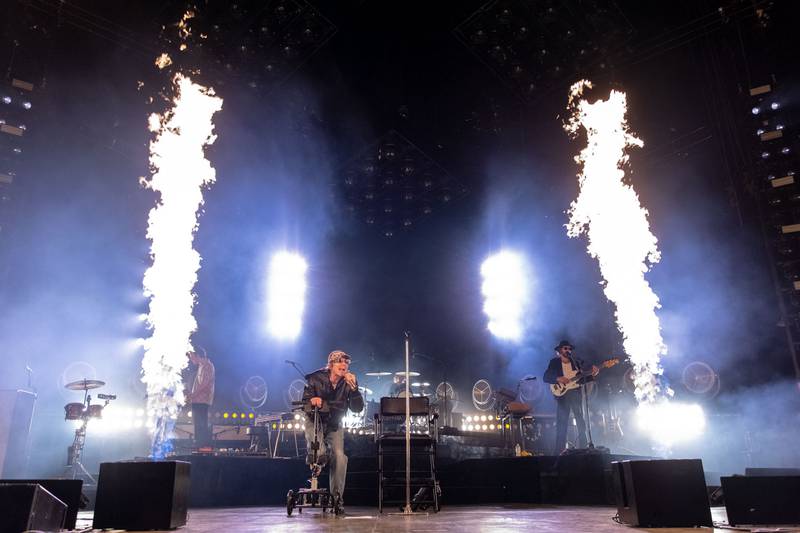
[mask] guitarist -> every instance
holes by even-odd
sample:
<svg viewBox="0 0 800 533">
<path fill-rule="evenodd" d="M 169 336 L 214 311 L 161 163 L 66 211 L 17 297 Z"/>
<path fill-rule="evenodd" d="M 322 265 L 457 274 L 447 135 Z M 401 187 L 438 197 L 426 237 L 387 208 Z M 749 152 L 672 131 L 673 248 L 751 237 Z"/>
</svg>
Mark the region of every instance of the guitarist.
<svg viewBox="0 0 800 533">
<path fill-rule="evenodd" d="M 587 446 L 586 426 L 583 414 L 581 386 L 568 391 L 561 396 L 556 398 L 557 407 L 556 442 L 555 453 L 560 454 L 565 448 L 568 423 L 571 411 L 575 419 L 578 436 L 578 447 L 583 448 Z M 582 361 L 573 357 L 574 346 L 567 340 L 562 340 L 555 348 L 556 356 L 550 360 L 548 367 L 543 376 L 543 381 L 550 384 L 558 383 L 565 386 L 582 370 Z M 599 372 L 598 366 L 591 366 L 591 374 L 580 380 L 580 384 L 592 381 Z"/>
</svg>

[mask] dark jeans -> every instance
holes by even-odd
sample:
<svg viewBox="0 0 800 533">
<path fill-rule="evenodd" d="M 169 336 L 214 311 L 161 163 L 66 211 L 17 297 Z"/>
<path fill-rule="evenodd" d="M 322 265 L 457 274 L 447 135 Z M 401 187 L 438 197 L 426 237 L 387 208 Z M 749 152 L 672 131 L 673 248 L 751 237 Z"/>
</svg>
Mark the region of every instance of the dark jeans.
<svg viewBox="0 0 800 533">
<path fill-rule="evenodd" d="M 340 428 L 333 430 L 327 428 L 322 423 L 317 434 L 320 446 L 318 452 L 320 456 L 326 456 L 327 462 L 330 466 L 329 474 L 330 490 L 330 494 L 335 495 L 337 492 L 341 498 L 344 493 L 346 478 L 348 459 L 344 451 L 344 428 Z M 308 448 L 307 463 L 310 459 L 311 455 L 311 445 L 315 438 L 313 421 L 307 421 L 305 429 L 306 440 Z"/>
<path fill-rule="evenodd" d="M 211 446 L 212 442 L 212 435 L 208 423 L 208 415 L 209 405 L 202 403 L 192 403 L 192 416 L 194 424 L 195 433 L 194 436 L 195 446 L 200 447 Z"/>
<path fill-rule="evenodd" d="M 555 453 L 559 454 L 565 449 L 567 432 L 570 413 L 571 411 L 575 418 L 577 433 L 577 447 L 582 448 L 587 447 L 586 426 L 583 415 L 582 406 L 582 393 L 580 388 L 566 392 L 562 397 L 556 399 L 557 409 L 556 444 Z"/>
</svg>

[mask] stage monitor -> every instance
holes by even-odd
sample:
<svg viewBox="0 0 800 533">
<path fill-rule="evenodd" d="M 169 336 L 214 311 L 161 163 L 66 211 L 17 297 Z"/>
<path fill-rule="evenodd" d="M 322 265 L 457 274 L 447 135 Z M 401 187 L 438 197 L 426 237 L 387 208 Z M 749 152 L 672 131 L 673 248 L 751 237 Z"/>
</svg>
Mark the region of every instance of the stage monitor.
<svg viewBox="0 0 800 533">
<path fill-rule="evenodd" d="M 619 518 L 623 524 L 641 527 L 681 527 L 712 526 L 712 522 L 702 462 L 699 458 L 682 460 L 650 460 L 616 461 L 611 463 Z"/>
</svg>

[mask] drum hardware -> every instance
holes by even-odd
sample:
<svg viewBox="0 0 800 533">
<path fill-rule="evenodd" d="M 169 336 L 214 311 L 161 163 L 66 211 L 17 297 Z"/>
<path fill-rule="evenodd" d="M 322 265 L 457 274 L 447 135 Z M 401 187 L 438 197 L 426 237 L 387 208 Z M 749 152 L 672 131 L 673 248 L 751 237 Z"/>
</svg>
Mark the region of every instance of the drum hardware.
<svg viewBox="0 0 800 533">
<path fill-rule="evenodd" d="M 379 371 L 375 371 L 373 372 L 367 372 L 363 375 L 373 377 L 385 377 L 393 375 L 391 372 Z"/>
<path fill-rule="evenodd" d="M 67 389 L 76 391 L 83 390 L 85 391 L 101 387 L 105 385 L 105 382 L 99 380 L 91 379 L 84 379 L 71 382 L 66 384 L 65 387 Z"/>
<path fill-rule="evenodd" d="M 67 470 L 72 479 L 84 478 L 84 485 L 96 485 L 96 480 L 86 469 L 81 461 L 83 451 L 85 444 L 86 433 L 89 420 L 94 418 L 101 419 L 103 408 L 116 398 L 116 395 L 97 394 L 98 399 L 106 400 L 103 404 L 91 404 L 92 399 L 88 391 L 106 385 L 103 381 L 91 379 L 83 379 L 65 384 L 66 389 L 76 391 L 84 391 L 84 402 L 71 402 L 64 406 L 65 412 L 65 420 L 80 420 L 81 424 L 75 431 L 73 443 L 68 448 Z"/>
</svg>

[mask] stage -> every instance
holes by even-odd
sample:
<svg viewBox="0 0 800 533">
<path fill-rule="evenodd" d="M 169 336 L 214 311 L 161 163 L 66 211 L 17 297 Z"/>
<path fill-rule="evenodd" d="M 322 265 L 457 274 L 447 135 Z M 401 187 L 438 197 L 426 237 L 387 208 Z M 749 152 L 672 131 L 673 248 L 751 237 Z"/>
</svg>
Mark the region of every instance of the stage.
<svg viewBox="0 0 800 533">
<path fill-rule="evenodd" d="M 571 455 L 468 459 L 459 461 L 443 458 L 437 459 L 437 475 L 442 491 L 443 506 L 457 504 L 529 504 L 614 505 L 610 461 L 644 458 L 603 453 Z M 274 459 L 258 456 L 189 455 L 172 457 L 173 459 L 191 462 L 190 506 L 194 508 L 280 505 L 285 503 L 288 490 L 306 486 L 309 470 L 301 459 Z M 347 483 L 344 498 L 346 505 L 377 506 L 376 457 L 351 457 L 348 464 Z M 327 476 L 323 474 L 321 484 L 327 486 Z"/>
<path fill-rule="evenodd" d="M 285 508 L 276 506 L 258 507 L 206 509 L 190 509 L 187 525 L 178 530 L 187 533 L 204 533 L 222 531 L 234 531 L 241 533 L 272 531 L 343 531 L 352 532 L 383 531 L 466 532 L 470 531 L 499 532 L 521 531 L 595 533 L 632 531 L 630 527 L 613 522 L 616 508 L 604 506 L 509 505 L 505 506 L 482 505 L 478 506 L 447 506 L 439 514 L 417 515 L 410 517 L 386 514 L 379 515 L 374 507 L 348 507 L 346 516 L 338 518 L 315 511 L 287 517 Z M 714 507 L 711 512 L 715 523 L 726 521 L 725 509 Z M 79 517 L 78 527 L 91 527 L 91 512 L 82 512 Z M 697 528 L 660 528 L 641 531 L 678 532 L 697 532 Z M 715 532 L 728 531 L 720 528 L 713 528 Z"/>
</svg>

